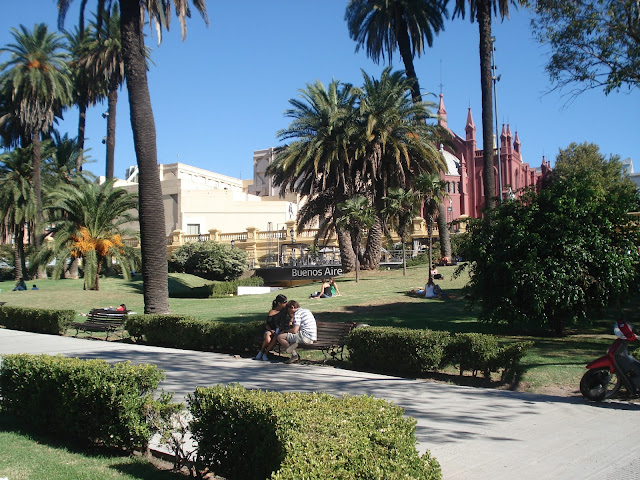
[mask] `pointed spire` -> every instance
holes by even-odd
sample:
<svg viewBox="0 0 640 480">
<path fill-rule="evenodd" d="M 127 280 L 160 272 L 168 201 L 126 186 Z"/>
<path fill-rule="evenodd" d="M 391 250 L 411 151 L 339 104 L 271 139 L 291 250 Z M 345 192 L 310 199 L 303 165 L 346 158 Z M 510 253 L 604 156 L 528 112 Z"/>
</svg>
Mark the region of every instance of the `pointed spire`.
<svg viewBox="0 0 640 480">
<path fill-rule="evenodd" d="M 514 151 L 518 152 L 519 154 L 521 151 L 521 144 L 518 133 L 516 130 L 515 134 L 514 143 Z"/>
<path fill-rule="evenodd" d="M 468 110 L 467 122 L 465 128 L 466 136 L 466 140 L 474 140 L 475 136 L 476 128 L 474 124 L 472 115 L 471 111 L 471 107 L 469 107 Z"/>
<path fill-rule="evenodd" d="M 443 93 L 439 93 L 439 107 L 437 113 L 439 117 L 438 122 L 439 125 L 445 128 L 447 128 L 447 113 L 444 104 L 443 97 Z"/>
</svg>

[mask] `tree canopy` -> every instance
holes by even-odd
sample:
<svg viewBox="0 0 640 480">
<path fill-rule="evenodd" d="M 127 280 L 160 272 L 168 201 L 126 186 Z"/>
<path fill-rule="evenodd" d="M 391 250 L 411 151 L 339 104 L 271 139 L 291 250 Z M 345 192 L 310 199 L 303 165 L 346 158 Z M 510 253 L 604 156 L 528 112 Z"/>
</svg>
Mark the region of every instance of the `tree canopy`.
<svg viewBox="0 0 640 480">
<path fill-rule="evenodd" d="M 531 190 L 520 199 L 510 200 L 491 213 L 492 222 L 473 222 L 461 246 L 461 254 L 467 260 L 471 279 L 467 288 L 472 302 L 480 306 L 480 320 L 526 330 L 544 329 L 561 335 L 567 327 L 588 323 L 590 315 L 607 306 L 616 305 L 637 289 L 639 278 L 638 229 L 629 213 L 638 211 L 639 198 L 633 183 L 622 175 L 621 167 L 616 157 L 605 158 L 593 144 L 571 145 L 558 155 L 558 166 L 543 189 L 537 194 Z"/>
<path fill-rule="evenodd" d="M 535 4 L 535 15 L 532 21 L 534 33 L 540 42 L 549 46 L 552 52 L 546 69 L 551 79 L 558 88 L 576 85 L 573 94 L 578 94 L 589 88 L 603 88 L 606 93 L 626 87 L 633 90 L 640 82 L 640 4 L 635 0 L 596 0 L 586 1 L 538 0 Z"/>
</svg>

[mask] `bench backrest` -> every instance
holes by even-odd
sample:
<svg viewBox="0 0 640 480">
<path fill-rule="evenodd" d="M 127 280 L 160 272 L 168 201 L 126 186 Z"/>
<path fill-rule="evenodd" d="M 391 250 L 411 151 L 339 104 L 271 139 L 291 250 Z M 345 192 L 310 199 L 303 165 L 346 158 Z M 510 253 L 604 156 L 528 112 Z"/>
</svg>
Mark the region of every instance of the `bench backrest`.
<svg viewBox="0 0 640 480">
<path fill-rule="evenodd" d="M 351 323 L 318 322 L 316 322 L 317 330 L 317 336 L 318 340 L 314 342 L 314 346 L 320 346 L 325 345 L 329 346 L 334 345 L 344 345 L 344 340 L 351 330 L 354 328 L 355 324 Z"/>
<path fill-rule="evenodd" d="M 120 323 L 124 322 L 127 313 L 123 311 L 119 312 L 114 310 L 98 309 L 92 309 L 87 316 L 87 320 L 95 322 L 114 323 Z"/>
</svg>

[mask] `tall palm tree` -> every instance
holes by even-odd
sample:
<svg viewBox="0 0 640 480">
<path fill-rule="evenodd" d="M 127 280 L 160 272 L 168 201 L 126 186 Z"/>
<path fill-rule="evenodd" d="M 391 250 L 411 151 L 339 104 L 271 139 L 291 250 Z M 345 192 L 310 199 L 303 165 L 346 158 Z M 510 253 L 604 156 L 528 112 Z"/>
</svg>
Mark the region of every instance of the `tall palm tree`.
<svg viewBox="0 0 640 480">
<path fill-rule="evenodd" d="M 80 149 L 80 153 L 76 158 L 77 162 L 75 167 L 76 173 L 82 170 L 83 163 L 86 120 L 86 111 L 89 106 L 95 105 L 97 98 L 97 86 L 94 80 L 89 77 L 89 72 L 86 71 L 80 60 L 84 55 L 89 37 L 87 31 L 84 27 L 80 28 L 76 26 L 72 31 L 66 31 L 65 33 L 71 58 L 69 62 L 73 85 L 73 103 L 77 106 L 79 111 L 78 122 L 78 130 L 77 141 Z"/>
<path fill-rule="evenodd" d="M 350 234 L 352 247 L 354 251 L 356 262 L 355 268 L 356 278 L 356 282 L 359 282 L 359 259 L 361 255 L 361 248 L 363 232 L 371 227 L 375 220 L 374 208 L 370 203 L 369 199 L 362 195 L 355 195 L 338 205 L 338 209 L 341 213 L 340 217 L 336 220 L 338 227 L 347 230 Z"/>
<path fill-rule="evenodd" d="M 357 42 L 356 51 L 365 45 L 367 55 L 377 63 L 387 55 L 390 65 L 393 53 L 397 48 L 402 59 L 407 77 L 411 82 L 409 86 L 414 103 L 422 102 L 422 95 L 413 60 L 416 55 L 420 57 L 425 50 L 425 45 L 432 47 L 434 36 L 444 29 L 444 20 L 449 16 L 446 8 L 447 0 L 350 0 L 346 10 L 345 17 L 351 38 Z M 441 243 L 450 241 L 448 236 L 443 239 L 441 230 Z"/>
<path fill-rule="evenodd" d="M 24 245 L 25 226 L 32 226 L 36 216 L 36 209 L 35 196 L 31 180 L 32 176 L 32 162 L 31 148 L 26 148 L 17 148 L 7 153 L 0 155 L 0 211 L 4 213 L 0 225 L 0 231 L 3 235 L 12 236 L 14 240 L 15 270 L 16 280 L 23 278 L 27 275 L 26 259 Z"/>
<path fill-rule="evenodd" d="M 0 50 L 10 54 L 10 59 L 0 66 L 0 92 L 9 96 L 12 112 L 20 126 L 33 145 L 32 177 L 36 206 L 36 220 L 33 233 L 36 248 L 40 241 L 39 227 L 42 215 L 41 186 L 41 134 L 46 133 L 52 128 L 54 118 L 72 99 L 72 85 L 66 61 L 68 57 L 63 37 L 48 31 L 46 24 L 37 24 L 31 32 L 21 24 L 20 30 L 12 29 L 12 35 L 15 41 Z"/>
<path fill-rule="evenodd" d="M 88 40 L 79 62 L 98 87 L 99 96 L 107 99 L 107 111 L 104 115 L 107 119 L 106 152 L 106 160 L 105 175 L 107 179 L 114 178 L 116 114 L 118 91 L 124 83 L 125 79 L 120 28 L 120 16 L 118 5 L 114 4 L 111 10 L 103 10 L 101 21 L 96 18 L 90 25 L 88 32 Z M 145 47 L 145 55 L 148 61 L 150 56 L 149 49 Z"/>
<path fill-rule="evenodd" d="M 386 67 L 378 80 L 363 72 L 364 83 L 359 96 L 360 103 L 359 108 L 361 129 L 356 156 L 358 160 L 357 170 L 365 181 L 364 185 L 372 185 L 372 199 L 376 212 L 376 220 L 369 231 L 363 264 L 366 269 L 378 269 L 381 254 L 384 199 L 392 187 L 408 188 L 414 176 L 428 172 L 436 172 L 444 168 L 444 160 L 434 141 L 436 134 L 434 126 L 415 119 L 431 117 L 432 102 L 414 102 L 409 94 L 413 80 L 406 77 L 402 71 L 391 72 L 391 67 Z"/>
<path fill-rule="evenodd" d="M 356 107 L 357 97 L 352 86 L 333 80 L 327 88 L 319 81 L 307 85 L 306 90 L 299 91 L 301 98 L 288 100 L 292 107 L 284 115 L 293 119 L 288 128 L 278 131 L 278 136 L 282 141 L 295 140 L 278 152 L 275 160 L 268 168 L 268 174 L 273 175 L 274 185 L 280 186 L 281 195 L 290 189 L 308 197 L 306 210 L 312 213 L 301 217 L 304 221 L 311 220 L 317 215 L 322 219 L 333 218 L 333 214 L 338 217 L 342 214 L 334 207 L 352 195 L 356 188 L 357 179 L 352 170 L 352 138 L 357 128 Z M 348 236 L 339 226 L 337 230 L 343 265 L 348 272 L 355 268 L 355 260 Z M 298 221 L 299 228 L 304 228 L 305 222 Z M 330 197 L 322 193 L 331 191 Z M 329 223 L 322 223 L 329 228 Z"/>
<path fill-rule="evenodd" d="M 524 3 L 524 0 L 455 0 L 455 7 L 452 17 L 460 16 L 464 19 L 466 7 L 468 4 L 470 22 L 477 21 L 479 29 L 480 79 L 481 83 L 482 105 L 483 155 L 483 176 L 485 203 L 485 208 L 490 210 L 496 207 L 496 193 L 494 163 L 493 136 L 494 132 L 491 59 L 493 46 L 491 31 L 492 13 L 503 19 L 509 15 L 509 4 L 515 5 Z"/>
<path fill-rule="evenodd" d="M 62 183 L 71 184 L 77 176 L 87 176 L 88 174 L 81 169 L 77 172 L 77 166 L 79 161 L 83 163 L 87 160 L 82 156 L 82 152 L 77 138 L 70 138 L 66 132 L 63 136 L 57 130 L 53 130 L 51 137 L 43 142 L 43 184 L 48 184 L 50 190 Z"/>
<path fill-rule="evenodd" d="M 397 48 L 404 64 L 407 77 L 415 80 L 411 87 L 412 98 L 419 103 L 422 97 L 413 62 L 414 55 L 420 57 L 425 50 L 425 44 L 432 47 L 434 36 L 444 29 L 444 19 L 447 18 L 446 1 L 438 0 L 350 0 L 346 10 L 345 17 L 351 38 L 357 42 L 356 51 L 365 46 L 367 55 L 377 63 L 386 56 L 391 64 L 393 53 Z"/>
<path fill-rule="evenodd" d="M 385 227 L 393 229 L 400 237 L 402 244 L 403 275 L 406 275 L 406 244 L 408 235 L 412 232 L 413 218 L 420 214 L 420 197 L 414 190 L 410 189 L 406 190 L 400 187 L 390 189 L 388 194 L 384 199 L 385 204 L 383 212 L 385 220 Z"/>
<path fill-rule="evenodd" d="M 427 222 L 428 238 L 428 252 L 429 274 L 429 279 L 432 279 L 433 256 L 432 253 L 432 237 L 434 221 L 435 216 L 439 213 L 439 206 L 442 202 L 443 197 L 447 196 L 446 189 L 446 182 L 440 178 L 440 174 L 423 174 L 416 178 L 415 183 L 415 187 L 417 191 L 421 195 L 423 200 L 422 213 Z"/>
<path fill-rule="evenodd" d="M 136 154 L 139 171 L 139 214 L 141 241 L 143 288 L 145 307 L 145 313 L 169 313 L 168 292 L 168 268 L 162 194 L 158 168 L 156 133 L 147 78 L 144 37 L 142 31 L 145 14 L 149 19 L 160 41 L 163 28 L 169 28 L 169 21 L 171 17 L 171 5 L 175 6 L 175 11 L 181 26 L 182 38 L 186 37 L 186 18 L 192 16 L 188 0 L 149 0 L 142 2 L 135 0 L 119 0 L 120 12 L 120 28 L 126 81 L 129 98 L 130 114 Z M 59 24 L 64 22 L 65 15 L 72 0 L 58 0 Z M 208 25 L 204 0 L 192 0 L 194 6 Z M 118 0 L 97 0 L 97 12 L 103 11 L 105 6 L 109 9 Z M 81 9 L 87 4 L 82 0 Z"/>
<path fill-rule="evenodd" d="M 60 184 L 58 188 L 50 193 L 46 210 L 49 214 L 49 218 L 54 226 L 51 230 L 53 241 L 48 248 L 43 248 L 34 260 L 38 263 L 43 264 L 55 259 L 54 278 L 59 278 L 69 258 L 83 258 L 85 274 L 84 289 L 99 290 L 99 273 L 105 259 L 113 257 L 122 265 L 123 276 L 129 280 L 131 270 L 137 267 L 137 253 L 122 243 L 122 236 L 134 234 L 124 226 L 137 219 L 129 212 L 137 208 L 137 197 L 121 189 L 113 187 L 113 179 L 100 185 L 80 179 L 74 184 Z"/>
</svg>

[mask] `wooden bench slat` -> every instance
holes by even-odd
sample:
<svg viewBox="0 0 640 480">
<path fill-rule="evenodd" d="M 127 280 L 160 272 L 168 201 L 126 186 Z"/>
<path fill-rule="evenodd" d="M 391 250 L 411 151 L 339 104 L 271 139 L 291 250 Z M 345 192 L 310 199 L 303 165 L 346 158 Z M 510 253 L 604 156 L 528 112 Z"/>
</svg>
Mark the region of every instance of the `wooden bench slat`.
<svg viewBox="0 0 640 480">
<path fill-rule="evenodd" d="M 76 336 L 80 331 L 91 332 L 103 332 L 107 333 L 106 339 L 108 340 L 109 334 L 117 331 L 123 328 L 125 320 L 126 320 L 127 312 L 101 309 L 92 309 L 87 316 L 87 320 L 84 322 L 74 322 L 73 326 L 77 331 Z"/>
<path fill-rule="evenodd" d="M 324 357 L 324 362 L 326 362 L 328 354 L 336 360 L 339 354 L 341 362 L 343 353 L 346 336 L 356 325 L 352 323 L 320 322 L 316 322 L 318 340 L 312 344 L 299 344 L 297 348 L 315 350 L 322 350 Z"/>
</svg>

